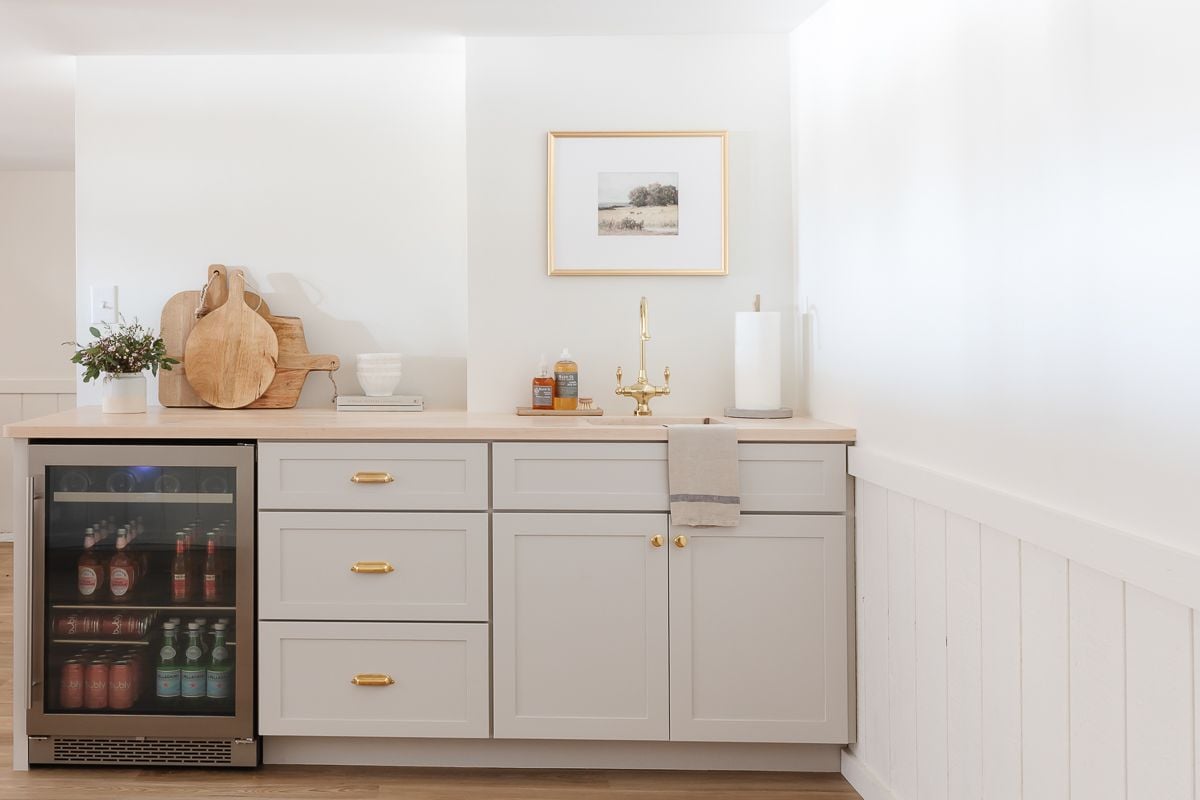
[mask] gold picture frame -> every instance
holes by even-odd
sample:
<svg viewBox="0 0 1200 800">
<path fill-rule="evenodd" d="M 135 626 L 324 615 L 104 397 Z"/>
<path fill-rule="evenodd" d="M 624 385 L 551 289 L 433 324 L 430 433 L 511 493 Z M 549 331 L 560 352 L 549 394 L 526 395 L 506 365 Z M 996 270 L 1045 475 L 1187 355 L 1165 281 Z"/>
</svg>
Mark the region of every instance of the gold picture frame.
<svg viewBox="0 0 1200 800">
<path fill-rule="evenodd" d="M 550 131 L 547 136 L 547 275 L 552 276 L 724 276 L 728 274 L 728 131 Z M 648 179 L 675 176 L 675 184 L 649 183 L 655 194 L 647 195 L 646 185 L 629 189 L 628 203 L 612 200 L 642 176 Z M 615 140 L 648 139 L 643 149 Z M 685 185 L 684 201 L 679 198 L 679 182 Z M 644 165 L 658 166 L 661 161 L 662 169 L 645 169 Z M 646 196 L 661 198 L 647 201 Z"/>
</svg>

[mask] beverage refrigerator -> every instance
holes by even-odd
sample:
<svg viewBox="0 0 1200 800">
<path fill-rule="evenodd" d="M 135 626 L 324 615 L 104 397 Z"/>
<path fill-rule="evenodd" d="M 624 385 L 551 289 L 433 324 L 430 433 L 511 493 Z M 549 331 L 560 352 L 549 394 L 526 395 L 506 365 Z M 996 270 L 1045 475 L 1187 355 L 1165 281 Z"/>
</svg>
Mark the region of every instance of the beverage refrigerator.
<svg viewBox="0 0 1200 800">
<path fill-rule="evenodd" d="M 33 444 L 29 449 L 34 504 L 31 547 L 28 730 L 30 763 L 90 764 L 256 766 L 260 751 L 254 732 L 255 621 L 254 446 L 250 444 L 89 444 Z"/>
</svg>

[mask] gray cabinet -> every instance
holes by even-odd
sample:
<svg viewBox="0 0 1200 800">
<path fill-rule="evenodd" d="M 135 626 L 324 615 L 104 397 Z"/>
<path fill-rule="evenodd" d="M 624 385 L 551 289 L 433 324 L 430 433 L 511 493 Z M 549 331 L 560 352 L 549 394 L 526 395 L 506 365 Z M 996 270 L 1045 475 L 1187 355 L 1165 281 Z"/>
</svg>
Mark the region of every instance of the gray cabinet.
<svg viewBox="0 0 1200 800">
<path fill-rule="evenodd" d="M 498 738 L 662 740 L 668 739 L 668 671 L 667 520 L 665 514 L 517 514 L 496 514 L 493 530 L 493 636 L 494 735 Z"/>
<path fill-rule="evenodd" d="M 849 634 L 845 449 L 842 445 L 742 444 L 739 449 L 744 514 L 737 528 L 668 528 L 667 513 L 644 513 L 667 508 L 666 446 L 658 443 L 538 443 L 497 443 L 493 448 L 493 646 L 494 735 L 499 738 L 660 740 L 729 742 L 844 743 L 850 740 Z"/>
<path fill-rule="evenodd" d="M 845 743 L 848 735 L 847 701 L 848 681 L 846 526 L 844 517 L 829 515 L 744 515 L 738 528 L 672 528 L 669 564 L 671 739 L 681 741 L 807 742 Z M 678 536 L 686 536 L 686 546 L 674 546 Z"/>
<path fill-rule="evenodd" d="M 287 443 L 263 443 L 259 460 L 260 509 L 259 518 L 259 590 L 260 596 L 259 731 L 266 735 L 450 738 L 486 738 L 490 734 L 488 580 L 487 449 L 485 443 Z"/>
</svg>

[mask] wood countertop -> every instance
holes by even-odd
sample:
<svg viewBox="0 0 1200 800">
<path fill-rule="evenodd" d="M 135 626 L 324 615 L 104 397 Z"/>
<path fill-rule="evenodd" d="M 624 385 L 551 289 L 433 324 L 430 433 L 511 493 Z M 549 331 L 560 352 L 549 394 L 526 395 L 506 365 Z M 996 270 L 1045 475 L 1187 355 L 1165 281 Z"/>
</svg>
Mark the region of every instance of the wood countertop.
<svg viewBox="0 0 1200 800">
<path fill-rule="evenodd" d="M 651 424 L 620 416 L 584 417 L 519 417 L 514 414 L 449 411 L 400 412 L 340 412 L 330 409 L 238 410 L 152 408 L 143 414 L 103 414 L 98 407 L 84 407 L 4 426 L 4 436 L 18 439 L 205 440 L 342 440 L 561 441 L 666 441 L 666 424 L 699 421 L 699 417 L 686 418 L 668 415 L 650 418 Z M 715 421 L 737 427 L 739 442 L 854 442 L 856 429 L 802 417 L 783 420 L 754 420 L 711 417 Z"/>
</svg>

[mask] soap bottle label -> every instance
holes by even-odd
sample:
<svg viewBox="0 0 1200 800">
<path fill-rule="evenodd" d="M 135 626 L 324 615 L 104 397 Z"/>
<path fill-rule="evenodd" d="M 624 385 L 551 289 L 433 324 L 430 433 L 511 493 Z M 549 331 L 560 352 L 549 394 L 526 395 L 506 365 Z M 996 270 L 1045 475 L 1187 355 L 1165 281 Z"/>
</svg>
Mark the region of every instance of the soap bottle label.
<svg viewBox="0 0 1200 800">
<path fill-rule="evenodd" d="M 571 370 L 571 372 L 555 372 L 556 390 L 555 394 L 560 398 L 577 398 L 578 394 L 578 373 Z"/>
<path fill-rule="evenodd" d="M 553 409 L 554 391 L 554 385 L 534 385 L 532 402 L 533 408 L 548 409 Z"/>
</svg>

